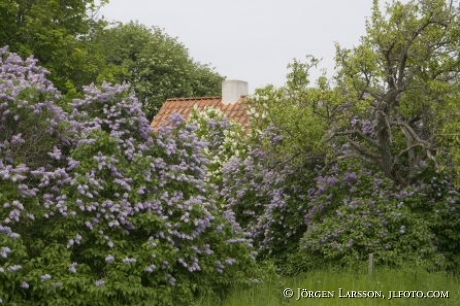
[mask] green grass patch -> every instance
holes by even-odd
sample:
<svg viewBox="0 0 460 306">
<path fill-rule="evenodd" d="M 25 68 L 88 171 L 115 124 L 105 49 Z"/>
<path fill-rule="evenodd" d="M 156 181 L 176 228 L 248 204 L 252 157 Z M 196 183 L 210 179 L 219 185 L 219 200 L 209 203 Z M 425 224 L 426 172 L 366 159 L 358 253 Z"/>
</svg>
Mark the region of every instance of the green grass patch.
<svg viewBox="0 0 460 306">
<path fill-rule="evenodd" d="M 368 306 L 379 305 L 407 305 L 411 306 L 426 305 L 440 306 L 447 305 L 460 305 L 460 279 L 446 273 L 432 273 L 410 270 L 395 270 L 382 269 L 374 271 L 372 275 L 350 271 L 316 271 L 293 277 L 282 277 L 278 276 L 268 277 L 261 283 L 245 288 L 234 289 L 223 301 L 203 298 L 194 302 L 193 306 L 239 306 L 243 305 L 249 306 L 311 305 L 320 306 L 342 305 L 347 306 L 364 305 Z M 282 292 L 287 288 L 292 289 L 293 298 L 285 298 Z M 431 295 L 448 295 L 448 297 L 441 298 L 415 297 L 418 295 Z M 359 298 L 358 295 L 366 295 L 376 296 L 372 298 Z"/>
</svg>

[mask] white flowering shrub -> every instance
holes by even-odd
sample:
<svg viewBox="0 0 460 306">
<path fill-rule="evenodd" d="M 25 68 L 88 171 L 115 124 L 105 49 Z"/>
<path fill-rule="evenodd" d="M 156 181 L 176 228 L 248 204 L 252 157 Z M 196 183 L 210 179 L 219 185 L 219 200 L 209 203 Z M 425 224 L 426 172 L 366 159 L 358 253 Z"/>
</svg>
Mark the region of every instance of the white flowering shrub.
<svg viewBox="0 0 460 306">
<path fill-rule="evenodd" d="M 196 125 L 195 133 L 201 141 L 207 142 L 207 145 L 203 153 L 209 159 L 207 175 L 207 180 L 220 185 L 222 181 L 222 173 L 224 165 L 234 157 L 242 158 L 248 155 L 249 145 L 243 127 L 238 123 L 230 120 L 220 111 L 212 107 L 200 112 L 197 108 L 193 108 L 190 116 L 188 120 L 188 124 Z"/>
</svg>

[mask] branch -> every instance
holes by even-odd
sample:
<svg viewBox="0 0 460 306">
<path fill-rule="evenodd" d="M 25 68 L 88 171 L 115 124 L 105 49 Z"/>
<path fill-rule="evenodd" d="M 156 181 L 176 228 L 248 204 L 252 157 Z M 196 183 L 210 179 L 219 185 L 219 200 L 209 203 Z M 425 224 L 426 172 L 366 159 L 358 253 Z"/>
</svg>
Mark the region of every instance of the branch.
<svg viewBox="0 0 460 306">
<path fill-rule="evenodd" d="M 328 141 L 334 137 L 337 136 L 356 135 L 358 135 L 366 141 L 375 147 L 380 149 L 381 147 L 379 143 L 375 140 L 367 136 L 360 131 L 356 129 L 352 130 L 340 132 L 337 132 L 332 135 L 328 140 Z M 349 139 L 349 137 L 346 138 Z"/>
<path fill-rule="evenodd" d="M 405 75 L 404 71 L 406 67 L 406 63 L 408 58 L 408 53 L 409 49 L 413 43 L 428 26 L 433 22 L 432 18 L 434 14 L 431 13 L 428 19 L 415 31 L 413 36 L 409 39 L 400 56 L 400 64 L 398 68 L 399 72 L 397 83 L 397 88 L 399 88 L 403 87 L 404 75 Z"/>
<path fill-rule="evenodd" d="M 452 133 L 450 134 L 435 134 L 435 136 L 453 136 L 457 137 L 460 136 L 460 133 Z"/>
<path fill-rule="evenodd" d="M 418 143 L 417 143 L 415 144 L 414 144 L 410 146 L 404 150 L 399 153 L 395 158 L 394 160 L 394 164 L 397 164 L 397 161 L 399 161 L 400 157 L 405 154 L 409 152 L 410 150 L 414 149 L 414 148 L 419 146 L 424 147 L 422 144 Z"/>
<path fill-rule="evenodd" d="M 409 136 L 419 144 L 423 145 L 426 149 L 432 150 L 432 144 L 419 138 L 417 134 L 415 132 L 406 122 L 402 122 L 399 120 L 398 119 L 397 125 L 401 127 L 403 129 L 403 133 L 405 130 L 408 134 L 404 133 L 407 136 L 405 137 Z"/>
<path fill-rule="evenodd" d="M 357 158 L 363 160 L 365 160 L 371 163 L 375 163 L 376 162 L 374 159 L 370 158 L 367 157 L 354 152 L 351 152 L 340 156 L 338 156 L 333 160 L 338 161 L 353 158 Z"/>
<path fill-rule="evenodd" d="M 380 164 L 380 159 L 382 158 L 378 155 L 372 152 L 365 147 L 358 143 L 350 139 L 348 139 L 352 147 L 357 151 L 364 157 L 368 158 L 375 162 L 375 163 Z"/>
</svg>

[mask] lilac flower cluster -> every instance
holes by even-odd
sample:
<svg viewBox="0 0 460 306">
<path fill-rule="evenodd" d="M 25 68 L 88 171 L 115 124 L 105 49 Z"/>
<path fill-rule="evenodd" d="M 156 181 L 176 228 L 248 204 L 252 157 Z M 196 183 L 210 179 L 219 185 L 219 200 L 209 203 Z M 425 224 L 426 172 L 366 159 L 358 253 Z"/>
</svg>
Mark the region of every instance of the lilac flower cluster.
<svg viewBox="0 0 460 306">
<path fill-rule="evenodd" d="M 242 281 L 251 277 L 255 262 L 250 243 L 236 225 L 225 218 L 219 205 L 218 187 L 208 180 L 209 156 L 205 153 L 210 144 L 195 133 L 198 126 L 174 119 L 175 125 L 154 134 L 137 100 L 128 94 L 128 86 L 104 84 L 100 87 L 92 85 L 85 88 L 85 98 L 73 100 L 71 115 L 57 106 L 60 95 L 46 78 L 47 72 L 36 65 L 32 58 L 25 61 L 1 48 L 0 55 L 0 182 L 2 186 L 0 220 L 0 264 L 6 276 L 4 280 L 20 291 L 34 287 L 34 294 L 29 296 L 0 290 L 0 295 L 9 300 L 27 298 L 31 301 L 48 298 L 47 292 L 68 286 L 63 292 L 76 292 L 92 301 L 102 298 L 86 287 L 89 282 L 98 287 L 104 286 L 107 299 L 114 294 L 113 287 L 105 284 L 121 283 L 131 289 L 115 293 L 121 298 L 130 296 L 133 291 L 144 292 L 135 298 L 144 300 L 146 296 L 157 296 L 153 289 L 163 291 L 164 286 L 174 286 L 180 282 L 182 288 L 191 287 L 183 292 L 183 299 L 192 296 L 196 284 L 206 286 L 222 286 L 230 281 Z M 223 271 L 219 281 L 209 284 L 207 280 Z M 124 304 L 138 304 L 139 300 L 124 300 Z M 120 278 L 120 273 L 131 276 Z M 215 266 L 217 260 L 223 265 Z M 226 243 L 233 238 L 235 243 Z M 164 298 L 173 300 L 172 295 Z"/>
<path fill-rule="evenodd" d="M 431 264 L 441 264 L 444 259 L 436 252 L 435 241 L 428 222 L 419 222 L 421 216 L 411 210 L 412 203 L 421 201 L 421 189 L 402 188 L 398 189 L 392 181 L 380 174 L 367 170 L 362 166 L 354 166 L 353 170 L 335 165 L 328 172 L 316 176 L 316 186 L 309 191 L 309 209 L 305 217 L 307 229 L 301 241 L 301 245 L 309 254 L 319 254 L 328 260 L 342 262 L 357 263 L 365 259 L 366 254 L 373 253 L 378 257 L 378 261 L 394 265 L 399 265 L 412 260 L 431 260 Z M 408 252 L 408 246 L 414 249 L 423 250 L 423 253 Z"/>
<path fill-rule="evenodd" d="M 356 116 L 353 116 L 350 122 L 352 127 L 357 129 L 363 134 L 367 136 L 375 137 L 376 135 L 374 123 L 371 120 L 367 119 L 362 119 Z"/>
<path fill-rule="evenodd" d="M 306 205 L 302 198 L 303 181 L 295 178 L 295 168 L 292 162 L 280 165 L 272 153 L 263 146 L 265 140 L 274 145 L 279 142 L 279 131 L 272 127 L 265 130 L 258 143 L 254 145 L 245 158 L 233 157 L 223 167 L 223 182 L 221 190 L 221 195 L 226 201 L 227 214 L 233 218 L 247 232 L 259 251 L 271 253 L 279 249 L 285 248 L 287 244 L 298 244 L 298 239 L 305 229 L 301 216 L 306 213 Z"/>
</svg>

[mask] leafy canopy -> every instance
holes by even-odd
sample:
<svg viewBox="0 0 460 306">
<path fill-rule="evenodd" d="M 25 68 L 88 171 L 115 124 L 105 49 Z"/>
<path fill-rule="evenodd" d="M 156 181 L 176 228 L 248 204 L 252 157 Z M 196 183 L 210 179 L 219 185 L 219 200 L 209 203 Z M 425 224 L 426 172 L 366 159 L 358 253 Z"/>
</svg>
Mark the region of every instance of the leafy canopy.
<svg viewBox="0 0 460 306">
<path fill-rule="evenodd" d="M 137 23 L 131 22 L 127 24 L 118 24 L 102 30 L 96 37 L 96 42 L 103 47 L 103 52 L 107 59 L 107 64 L 112 66 L 110 80 L 117 83 L 130 82 L 132 89 L 142 104 L 148 118 L 153 118 L 166 99 L 176 97 L 207 96 L 220 95 L 222 77 L 207 65 L 196 62 L 191 58 L 186 48 L 175 38 L 171 37 L 159 28 L 149 28 Z"/>
</svg>

